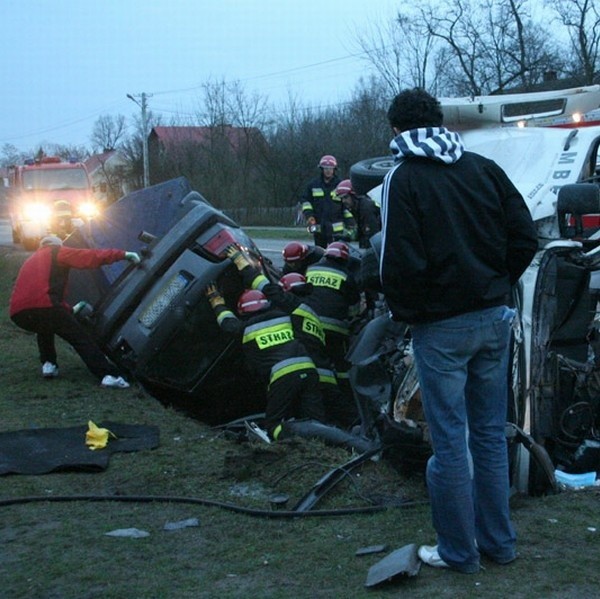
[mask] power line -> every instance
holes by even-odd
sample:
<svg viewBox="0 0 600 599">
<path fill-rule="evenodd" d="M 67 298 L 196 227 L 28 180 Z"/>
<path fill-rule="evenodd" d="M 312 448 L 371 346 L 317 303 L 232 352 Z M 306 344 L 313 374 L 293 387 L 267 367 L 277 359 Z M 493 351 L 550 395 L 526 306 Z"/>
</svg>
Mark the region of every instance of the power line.
<svg viewBox="0 0 600 599">
<path fill-rule="evenodd" d="M 88 120 L 103 113 L 122 102 L 113 102 L 108 107 L 97 110 L 93 113 L 83 117 L 70 121 L 65 122 L 37 131 L 23 134 L 18 136 L 6 137 L 1 140 L 3 143 L 11 141 L 23 139 L 28 137 L 39 136 L 46 133 L 66 128 L 71 126 Z"/>
<path fill-rule="evenodd" d="M 239 79 L 240 83 L 245 83 L 279 77 L 313 69 L 324 67 L 365 56 L 367 52 L 363 51 L 356 53 L 351 53 L 346 55 L 309 64 L 264 74 Z M 122 101 L 114 102 L 103 108 L 99 109 L 88 115 L 80 118 L 64 122 L 36 131 L 29 132 L 21 135 L 3 138 L 0 143 L 22 140 L 33 137 L 38 137 L 45 134 L 67 128 L 86 121 L 109 111 L 116 106 L 122 104 Z M 196 91 L 203 88 L 205 84 L 201 83 L 193 86 L 175 89 L 151 92 L 147 95 L 157 96 Z M 330 108 L 347 104 L 347 102 L 340 102 L 312 107 L 316 109 Z M 184 116 L 198 116 L 195 114 L 177 112 L 171 109 L 160 109 L 161 111 Z"/>
<path fill-rule="evenodd" d="M 362 52 L 351 54 L 306 65 L 300 66 L 265 74 L 239 79 L 241 83 L 247 82 L 290 74 L 296 72 L 323 66 L 329 65 L 334 63 L 356 58 L 367 55 L 367 51 L 362 51 Z M 170 90 L 156 91 L 151 93 L 154 95 L 164 95 L 176 93 L 185 93 L 191 91 L 195 91 L 202 88 L 204 84 L 199 84 L 194 86 L 183 88 Z"/>
</svg>

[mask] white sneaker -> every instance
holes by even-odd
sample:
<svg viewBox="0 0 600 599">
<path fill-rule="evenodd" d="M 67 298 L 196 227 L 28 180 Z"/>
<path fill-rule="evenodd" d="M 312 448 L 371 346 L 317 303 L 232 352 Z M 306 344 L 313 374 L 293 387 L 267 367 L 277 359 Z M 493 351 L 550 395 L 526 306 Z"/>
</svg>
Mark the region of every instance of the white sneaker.
<svg viewBox="0 0 600 599">
<path fill-rule="evenodd" d="M 430 546 L 422 545 L 418 550 L 418 555 L 421 560 L 426 564 L 432 567 L 437 568 L 448 568 L 449 566 L 440 556 L 438 552 L 438 546 Z"/>
<path fill-rule="evenodd" d="M 129 383 L 121 376 L 117 377 L 110 375 L 105 375 L 101 382 L 101 386 L 107 388 L 120 388 L 122 389 L 130 387 Z"/>
<path fill-rule="evenodd" d="M 47 361 L 42 366 L 42 374 L 44 378 L 56 378 L 59 373 L 57 365 Z"/>
</svg>

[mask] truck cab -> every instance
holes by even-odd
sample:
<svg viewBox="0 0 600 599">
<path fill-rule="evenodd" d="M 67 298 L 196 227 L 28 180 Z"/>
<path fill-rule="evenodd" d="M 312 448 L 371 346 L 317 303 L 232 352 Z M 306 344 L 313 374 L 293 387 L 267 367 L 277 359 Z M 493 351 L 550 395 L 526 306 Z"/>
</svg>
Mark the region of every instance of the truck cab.
<svg viewBox="0 0 600 599">
<path fill-rule="evenodd" d="M 22 244 L 27 251 L 35 249 L 40 239 L 50 233 L 64 238 L 72 232 L 74 228 L 87 222 L 98 213 L 98 204 L 94 201 L 90 179 L 85 164 L 74 160 L 64 161 L 59 157 L 41 157 L 43 158 L 26 160 L 24 164 L 9 166 L 8 207 L 12 230 L 13 242 Z"/>
</svg>

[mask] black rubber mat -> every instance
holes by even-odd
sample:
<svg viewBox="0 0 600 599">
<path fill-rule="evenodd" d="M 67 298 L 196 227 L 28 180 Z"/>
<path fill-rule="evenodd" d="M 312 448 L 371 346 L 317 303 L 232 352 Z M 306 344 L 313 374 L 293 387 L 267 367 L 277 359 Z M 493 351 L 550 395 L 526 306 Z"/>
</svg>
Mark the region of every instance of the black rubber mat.
<svg viewBox="0 0 600 599">
<path fill-rule="evenodd" d="M 103 422 L 98 427 L 109 429 L 117 438 L 110 437 L 105 449 L 92 450 L 85 444 L 85 434 L 88 429 L 87 425 L 63 428 L 41 428 L 4 432 L 0 433 L 0 474 L 41 474 L 58 471 L 100 471 L 107 468 L 112 452 L 129 452 L 156 448 L 159 444 L 159 428 L 154 426 L 136 425 L 107 422 Z"/>
</svg>

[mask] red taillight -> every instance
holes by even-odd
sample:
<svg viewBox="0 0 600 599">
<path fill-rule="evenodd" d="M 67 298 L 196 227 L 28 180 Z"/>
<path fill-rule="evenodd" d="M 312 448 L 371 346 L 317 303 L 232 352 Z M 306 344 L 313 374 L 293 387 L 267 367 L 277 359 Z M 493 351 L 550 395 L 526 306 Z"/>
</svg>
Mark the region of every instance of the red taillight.
<svg viewBox="0 0 600 599">
<path fill-rule="evenodd" d="M 217 257 L 225 257 L 224 251 L 227 246 L 236 243 L 236 240 L 229 230 L 225 229 L 221 229 L 217 234 L 212 237 L 206 242 L 202 244 L 203 248 L 212 254 Z"/>
<path fill-rule="evenodd" d="M 582 215 L 581 219 L 582 225 L 584 229 L 589 229 L 596 228 L 600 227 L 600 214 L 588 214 L 586 215 Z M 575 226 L 576 222 L 575 223 L 575 218 L 571 216 L 569 219 L 569 226 Z"/>
</svg>

